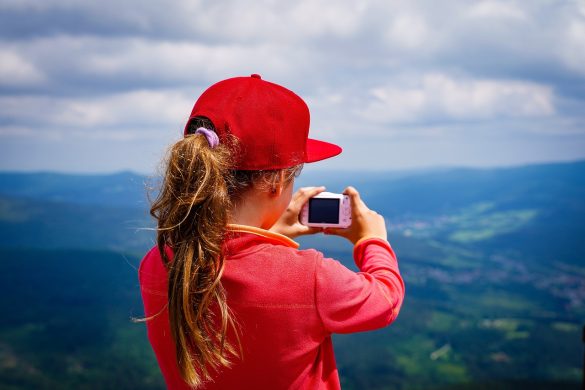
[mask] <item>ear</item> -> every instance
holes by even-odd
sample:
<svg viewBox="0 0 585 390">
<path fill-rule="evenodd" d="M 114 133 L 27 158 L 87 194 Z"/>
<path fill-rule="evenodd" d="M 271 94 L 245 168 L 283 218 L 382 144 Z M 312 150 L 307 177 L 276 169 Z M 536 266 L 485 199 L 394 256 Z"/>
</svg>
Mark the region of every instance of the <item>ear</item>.
<svg viewBox="0 0 585 390">
<path fill-rule="evenodd" d="M 277 179 L 273 185 L 271 192 L 271 195 L 275 197 L 279 197 L 282 193 L 284 189 L 285 185 L 285 181 L 284 172 L 285 171 L 281 170 Z"/>
</svg>

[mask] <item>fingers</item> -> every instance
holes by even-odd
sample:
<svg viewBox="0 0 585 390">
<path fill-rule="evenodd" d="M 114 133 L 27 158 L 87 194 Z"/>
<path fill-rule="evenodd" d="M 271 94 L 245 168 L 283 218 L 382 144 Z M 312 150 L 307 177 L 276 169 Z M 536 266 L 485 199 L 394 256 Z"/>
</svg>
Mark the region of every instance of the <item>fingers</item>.
<svg viewBox="0 0 585 390">
<path fill-rule="evenodd" d="M 293 210 L 298 213 L 304 204 L 311 198 L 326 190 L 324 186 L 319 187 L 302 187 L 294 194 L 290 205 Z"/>
<path fill-rule="evenodd" d="M 286 228 L 286 234 L 285 235 L 289 236 L 291 238 L 295 238 L 299 236 L 306 235 L 318 234 L 318 233 L 322 232 L 322 228 L 318 227 L 309 227 L 298 223 L 295 224 Z"/>
<path fill-rule="evenodd" d="M 349 198 L 359 199 L 360 196 L 358 191 L 352 186 L 349 186 L 344 189 L 343 193 L 349 196 L 351 197 Z"/>
<path fill-rule="evenodd" d="M 363 202 L 359 193 L 354 187 L 350 186 L 349 186 L 344 190 L 344 194 L 349 196 L 352 208 L 354 210 L 358 208 L 368 209 L 364 202 Z"/>
<path fill-rule="evenodd" d="M 339 236 L 344 237 L 347 235 L 347 231 L 348 232 L 346 228 L 331 228 L 327 227 L 322 230 L 325 235 L 335 235 Z"/>
<path fill-rule="evenodd" d="M 303 187 L 298 190 L 296 194 L 298 198 L 298 200 L 307 200 L 312 197 L 326 190 L 324 186 L 320 186 L 318 187 Z"/>
<path fill-rule="evenodd" d="M 301 233 L 304 235 L 317 234 L 323 232 L 323 228 L 319 227 L 308 227 Z"/>
</svg>

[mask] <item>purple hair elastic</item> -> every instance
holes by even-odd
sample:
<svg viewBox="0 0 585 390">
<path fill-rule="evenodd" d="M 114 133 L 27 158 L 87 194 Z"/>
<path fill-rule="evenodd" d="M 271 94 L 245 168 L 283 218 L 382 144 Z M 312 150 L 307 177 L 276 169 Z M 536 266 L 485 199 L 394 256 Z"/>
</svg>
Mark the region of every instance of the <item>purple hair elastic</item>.
<svg viewBox="0 0 585 390">
<path fill-rule="evenodd" d="M 205 128 L 203 127 L 199 127 L 195 132 L 195 134 L 203 134 L 206 138 L 211 148 L 214 148 L 219 145 L 219 138 L 217 134 L 213 131 Z"/>
</svg>

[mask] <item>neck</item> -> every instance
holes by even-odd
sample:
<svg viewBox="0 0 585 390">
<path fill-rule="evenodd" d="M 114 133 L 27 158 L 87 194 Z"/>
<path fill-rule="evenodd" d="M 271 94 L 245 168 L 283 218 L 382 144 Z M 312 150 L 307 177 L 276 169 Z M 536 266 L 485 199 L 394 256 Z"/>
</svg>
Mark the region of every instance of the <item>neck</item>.
<svg viewBox="0 0 585 390">
<path fill-rule="evenodd" d="M 238 208 L 232 212 L 232 216 L 229 221 L 229 223 L 234 224 L 251 226 L 260 228 L 268 230 L 272 226 L 268 226 L 268 225 L 260 215 L 254 215 L 254 214 L 251 208 L 244 207 L 242 208 Z"/>
<path fill-rule="evenodd" d="M 269 197 L 263 196 L 265 194 L 252 194 L 250 192 L 243 195 L 240 200 L 231 211 L 231 217 L 228 223 L 243 225 L 252 226 L 268 230 L 272 226 L 274 222 L 270 216 L 269 212 L 273 206 L 272 205 Z"/>
</svg>

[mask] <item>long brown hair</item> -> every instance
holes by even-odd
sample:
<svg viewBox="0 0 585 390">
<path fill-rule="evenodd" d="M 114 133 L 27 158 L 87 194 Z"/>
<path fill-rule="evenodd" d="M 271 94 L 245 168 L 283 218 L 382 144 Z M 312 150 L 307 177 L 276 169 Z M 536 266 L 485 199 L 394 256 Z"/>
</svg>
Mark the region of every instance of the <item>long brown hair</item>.
<svg viewBox="0 0 585 390">
<path fill-rule="evenodd" d="M 213 124 L 206 118 L 195 118 L 190 125 L 188 133 L 184 138 L 171 145 L 164 161 L 165 170 L 159 193 L 151 206 L 150 214 L 158 220 L 157 235 L 158 249 L 168 272 L 168 308 L 171 332 L 176 348 L 176 356 L 181 375 L 190 386 L 197 387 L 207 380 L 221 367 L 229 367 L 234 359 L 242 354 L 241 345 L 237 348 L 228 341 L 226 336 L 229 328 L 233 329 L 239 345 L 238 329 L 226 301 L 226 293 L 221 283 L 221 277 L 224 270 L 224 257 L 222 253 L 222 244 L 226 237 L 226 226 L 230 217 L 230 211 L 236 206 L 241 194 L 253 186 L 261 190 L 265 190 L 275 185 L 283 174 L 286 185 L 300 173 L 303 164 L 280 170 L 254 171 L 236 171 L 231 169 L 237 142 L 232 140 L 227 144 L 221 144 L 212 149 L 203 134 L 192 134 L 199 126 L 214 130 Z M 165 245 L 173 249 L 173 260 L 169 259 L 164 250 Z"/>
</svg>

